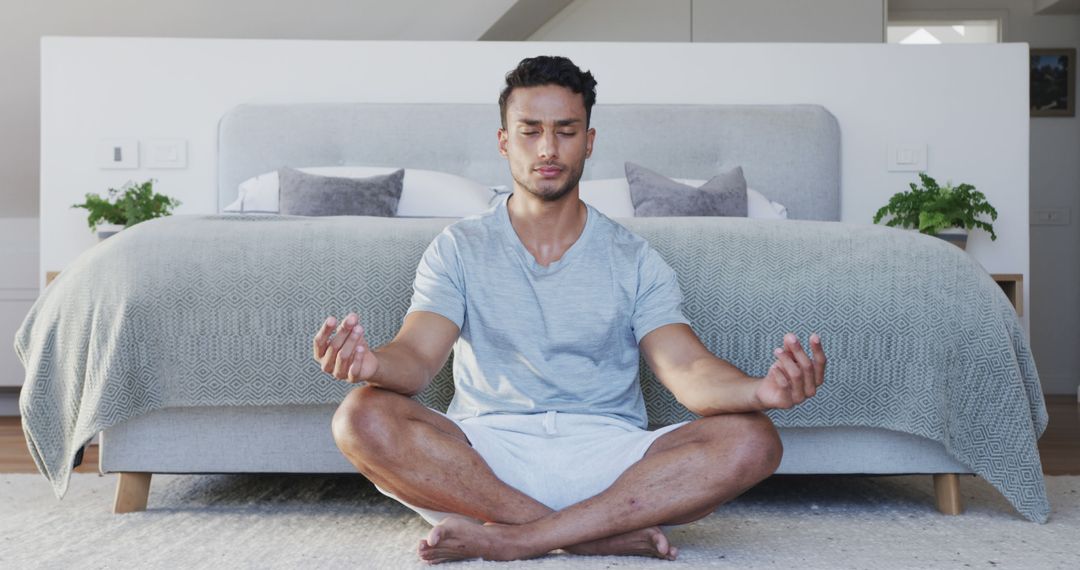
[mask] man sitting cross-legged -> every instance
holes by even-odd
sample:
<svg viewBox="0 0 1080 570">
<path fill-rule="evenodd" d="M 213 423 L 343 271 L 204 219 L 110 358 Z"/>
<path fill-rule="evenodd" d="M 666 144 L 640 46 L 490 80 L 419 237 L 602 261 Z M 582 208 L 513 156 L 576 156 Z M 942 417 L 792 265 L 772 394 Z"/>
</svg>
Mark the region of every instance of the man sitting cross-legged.
<svg viewBox="0 0 1080 570">
<path fill-rule="evenodd" d="M 674 559 L 678 553 L 659 527 L 698 520 L 775 472 L 783 453 L 778 435 L 763 409 L 791 407 L 814 395 L 823 382 L 826 360 L 819 336 L 810 335 L 810 356 L 793 333 L 785 335 L 764 378 L 751 377 L 706 350 L 681 312 L 682 297 L 674 272 L 646 241 L 579 200 L 578 184 L 597 133 L 588 126 L 597 83 L 565 57 L 538 57 L 524 60 L 509 75 L 500 99 L 499 152 L 508 159 L 515 189 L 487 212 L 451 224 L 430 244 L 418 266 L 412 300 L 402 326 L 392 341 L 374 350 L 367 343 L 359 316 L 330 317 L 314 338 L 314 356 L 336 379 L 367 383 L 349 393 L 333 418 L 333 435 L 343 454 L 382 491 L 416 511 L 435 526 L 419 547 L 420 557 L 429 563 L 476 557 L 501 560 L 535 557 L 559 548 L 578 554 L 632 554 Z M 699 419 L 648 432 L 643 398 L 637 381 L 639 350 L 664 386 Z M 427 408 L 409 397 L 423 391 L 454 349 L 455 396 L 446 415 Z"/>
</svg>

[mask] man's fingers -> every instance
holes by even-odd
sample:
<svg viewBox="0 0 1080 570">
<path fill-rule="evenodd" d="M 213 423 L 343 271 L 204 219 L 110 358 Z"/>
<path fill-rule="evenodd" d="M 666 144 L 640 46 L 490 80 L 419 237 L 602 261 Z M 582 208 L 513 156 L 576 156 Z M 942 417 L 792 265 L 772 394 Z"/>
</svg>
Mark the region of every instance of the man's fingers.
<svg viewBox="0 0 1080 570">
<path fill-rule="evenodd" d="M 333 375 L 338 354 L 351 332 L 354 325 L 358 323 L 358 316 L 353 313 L 349 313 L 341 322 L 337 327 L 333 337 L 327 341 L 322 349 L 322 354 L 317 357 L 323 371 Z M 331 316 L 326 323 L 330 323 L 333 319 Z"/>
<path fill-rule="evenodd" d="M 775 379 L 778 385 L 783 388 L 787 388 L 791 385 L 783 371 L 783 369 L 780 365 L 779 361 L 777 361 L 772 364 L 768 373 L 767 374 L 771 373 L 776 374 Z"/>
<path fill-rule="evenodd" d="M 325 353 L 328 346 L 330 337 L 336 324 L 336 320 L 332 315 L 325 320 L 323 325 L 313 339 L 313 355 L 316 360 L 320 360 Z"/>
<path fill-rule="evenodd" d="M 322 363 L 324 372 L 332 374 L 334 373 L 336 362 L 339 352 L 351 333 L 353 327 L 358 321 L 358 317 L 353 313 L 349 313 L 342 321 L 338 327 L 323 356 Z"/>
<path fill-rule="evenodd" d="M 782 348 L 777 348 L 773 352 L 791 385 L 790 388 L 794 402 L 799 403 L 805 399 L 805 392 L 803 383 L 802 372 L 790 352 Z"/>
<path fill-rule="evenodd" d="M 822 345 L 820 336 L 815 333 L 810 335 L 811 350 L 813 354 L 814 374 L 816 386 L 821 386 L 824 381 L 825 368 L 827 360 Z"/>
<path fill-rule="evenodd" d="M 814 396 L 817 386 L 814 366 L 795 334 L 790 333 L 784 336 L 785 347 L 790 354 L 792 354 L 802 373 L 803 388 L 807 397 Z"/>
<path fill-rule="evenodd" d="M 348 376 L 348 371 L 353 362 L 356 349 L 360 342 L 362 336 L 361 327 L 354 327 L 351 332 L 347 337 L 340 350 L 337 357 L 333 375 L 339 379 L 346 379 Z"/>
<path fill-rule="evenodd" d="M 360 379 L 360 374 L 365 353 L 358 353 L 354 359 L 350 367 L 349 367 L 347 380 L 351 383 L 357 383 Z"/>
<path fill-rule="evenodd" d="M 373 360 L 375 357 L 368 344 L 365 335 L 361 335 L 360 340 L 355 349 L 355 356 L 349 370 L 349 381 L 355 383 L 365 380 L 364 376 L 370 377 L 374 371 L 374 364 Z M 365 368 L 369 369 L 365 372 Z"/>
<path fill-rule="evenodd" d="M 342 321 L 337 330 L 329 346 L 336 352 L 339 351 L 347 339 L 353 328 L 358 323 L 358 316 L 354 313 L 349 313 Z"/>
</svg>

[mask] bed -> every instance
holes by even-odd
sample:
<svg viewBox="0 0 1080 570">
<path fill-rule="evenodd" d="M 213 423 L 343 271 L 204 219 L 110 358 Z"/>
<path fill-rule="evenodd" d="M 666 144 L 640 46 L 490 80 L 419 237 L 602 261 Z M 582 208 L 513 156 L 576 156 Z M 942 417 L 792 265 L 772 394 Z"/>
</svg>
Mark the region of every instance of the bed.
<svg viewBox="0 0 1080 570">
<path fill-rule="evenodd" d="M 935 238 L 884 227 L 839 223 L 840 129 L 834 116 L 817 105 L 599 105 L 592 112 L 598 138 L 582 179 L 621 177 L 628 159 L 675 177 L 706 179 L 727 166 L 741 165 L 750 186 L 787 207 L 789 221 L 730 218 L 626 218 L 618 221 L 649 240 L 678 273 L 691 325 L 711 350 L 751 374 L 764 374 L 773 345 L 785 331 L 820 333 L 831 358 L 826 387 L 816 398 L 792 410 L 770 412 L 785 444 L 780 474 L 933 474 L 940 510 L 959 513 L 958 475 L 974 473 L 996 486 L 1024 518 L 1045 523 L 1050 514 L 1036 442 L 1047 421 L 1039 380 L 1025 333 L 1008 300 L 987 273 L 961 250 Z M 40 296 L 16 336 L 16 351 L 28 371 L 19 403 L 28 444 L 38 466 L 61 497 L 80 447 L 100 432 L 100 470 L 119 474 L 114 512 L 144 510 L 152 473 L 355 473 L 330 437 L 330 416 L 350 386 L 328 378 L 310 358 L 310 337 L 327 314 L 361 313 L 373 347 L 392 338 L 407 308 L 413 271 L 426 245 L 452 218 L 419 219 L 215 214 L 174 216 L 131 227 L 83 254 Z M 450 172 L 489 184 L 507 184 L 507 163 L 495 150 L 498 106 L 455 104 L 294 104 L 237 106 L 219 124 L 218 209 L 236 201 L 239 182 L 286 165 L 362 165 L 410 167 Z M 642 364 L 640 377 L 651 423 L 661 425 L 690 418 Z M 444 410 L 453 392 L 450 362 L 419 399 Z"/>
</svg>

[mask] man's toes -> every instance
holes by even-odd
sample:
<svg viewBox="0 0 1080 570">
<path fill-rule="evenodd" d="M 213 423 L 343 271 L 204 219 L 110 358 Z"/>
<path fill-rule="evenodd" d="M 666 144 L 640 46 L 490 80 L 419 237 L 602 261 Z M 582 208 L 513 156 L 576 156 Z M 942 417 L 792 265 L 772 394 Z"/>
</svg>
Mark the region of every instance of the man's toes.
<svg viewBox="0 0 1080 570">
<path fill-rule="evenodd" d="M 424 561 L 428 563 L 435 563 L 433 562 L 444 558 L 433 550 L 428 550 L 420 552 L 420 558 Z"/>
<path fill-rule="evenodd" d="M 665 534 L 658 529 L 652 538 L 653 544 L 656 550 L 661 556 L 667 556 L 670 545 Z"/>
<path fill-rule="evenodd" d="M 442 536 L 444 530 L 441 524 L 433 527 L 428 536 L 426 542 L 429 546 L 433 547 L 437 545 Z"/>
</svg>

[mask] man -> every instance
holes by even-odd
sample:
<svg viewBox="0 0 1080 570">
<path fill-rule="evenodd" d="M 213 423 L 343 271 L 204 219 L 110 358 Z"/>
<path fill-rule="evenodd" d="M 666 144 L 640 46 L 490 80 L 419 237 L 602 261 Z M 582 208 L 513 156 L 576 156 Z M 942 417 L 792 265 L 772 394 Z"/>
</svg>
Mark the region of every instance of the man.
<svg viewBox="0 0 1080 570">
<path fill-rule="evenodd" d="M 340 449 L 380 490 L 407 505 L 435 526 L 418 547 L 421 558 L 430 563 L 477 557 L 500 560 L 535 557 L 559 548 L 578 554 L 630 554 L 675 559 L 677 552 L 659 527 L 698 520 L 775 472 L 783 452 L 776 430 L 762 409 L 788 408 L 813 396 L 823 382 L 826 360 L 819 337 L 810 335 L 812 360 L 793 333 L 785 336 L 765 377 L 754 379 L 706 350 L 681 313 L 681 294 L 673 271 L 645 241 L 579 200 L 578 183 L 597 134 L 589 125 L 596 81 L 564 57 L 525 58 L 509 75 L 500 102 L 502 125 L 497 146 L 509 163 L 515 190 L 486 213 L 453 223 L 430 244 L 418 267 L 411 306 L 395 339 L 375 351 L 368 346 L 358 316 L 350 313 L 335 330 L 336 318 L 330 317 L 314 338 L 314 356 L 335 378 L 368 384 L 349 393 L 333 418 L 333 434 Z M 699 419 L 649 432 L 637 382 L 639 349 L 664 386 Z M 446 416 L 412 400 L 443 366 L 454 348 L 455 397 Z"/>
</svg>

